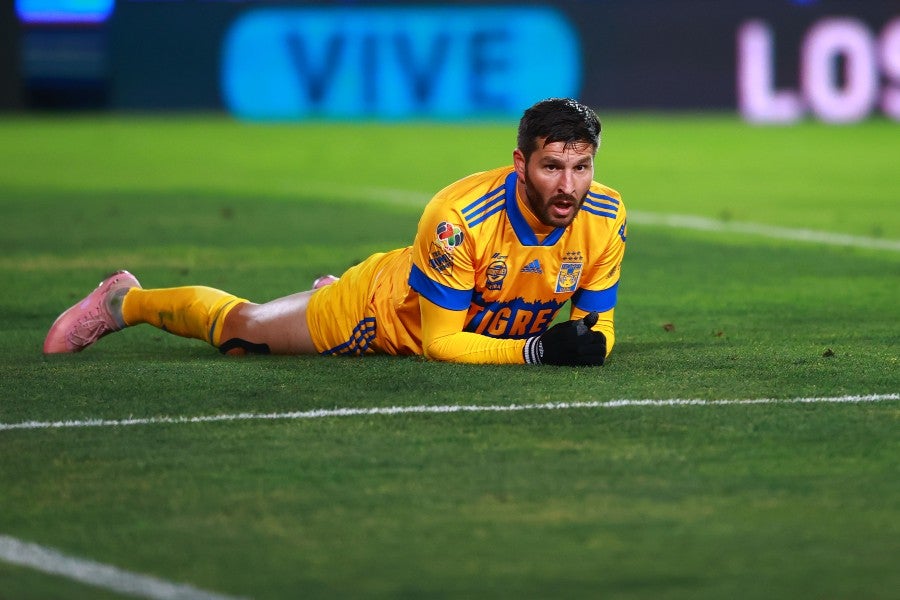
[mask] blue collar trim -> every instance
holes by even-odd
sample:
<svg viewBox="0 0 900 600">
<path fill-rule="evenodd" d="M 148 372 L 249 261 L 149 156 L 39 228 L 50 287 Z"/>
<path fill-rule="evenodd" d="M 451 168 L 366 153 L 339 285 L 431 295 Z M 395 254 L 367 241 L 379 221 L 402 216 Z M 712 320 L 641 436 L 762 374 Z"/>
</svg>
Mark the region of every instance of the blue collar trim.
<svg viewBox="0 0 900 600">
<path fill-rule="evenodd" d="M 514 171 L 507 176 L 505 183 L 507 215 L 514 231 L 522 246 L 552 246 L 556 244 L 565 232 L 565 228 L 556 228 L 541 242 L 539 242 L 536 235 L 527 222 L 518 205 L 516 198 L 517 173 Z"/>
</svg>

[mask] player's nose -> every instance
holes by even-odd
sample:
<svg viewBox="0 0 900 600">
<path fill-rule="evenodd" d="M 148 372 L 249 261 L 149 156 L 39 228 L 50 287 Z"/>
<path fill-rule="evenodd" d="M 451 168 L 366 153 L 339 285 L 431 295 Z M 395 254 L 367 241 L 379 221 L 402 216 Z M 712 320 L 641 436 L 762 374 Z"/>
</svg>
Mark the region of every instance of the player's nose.
<svg viewBox="0 0 900 600">
<path fill-rule="evenodd" d="M 570 195 L 574 195 L 575 187 L 575 177 L 573 172 L 567 169 L 563 169 L 558 183 L 558 193 L 564 193 Z"/>
</svg>

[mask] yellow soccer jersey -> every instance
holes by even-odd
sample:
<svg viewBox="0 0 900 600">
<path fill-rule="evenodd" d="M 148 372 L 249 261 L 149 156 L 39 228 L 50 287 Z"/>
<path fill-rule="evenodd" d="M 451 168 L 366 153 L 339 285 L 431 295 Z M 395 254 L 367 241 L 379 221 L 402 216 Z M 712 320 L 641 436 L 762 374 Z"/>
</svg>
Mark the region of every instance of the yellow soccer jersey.
<svg viewBox="0 0 900 600">
<path fill-rule="evenodd" d="M 554 228 L 541 224 L 517 195 L 517 174 L 510 166 L 472 175 L 456 182 L 439 192 L 427 206 L 420 221 L 412 251 L 412 262 L 409 284 L 416 292 L 440 307 L 456 311 L 466 310 L 465 331 L 502 339 L 525 339 L 544 332 L 564 304 L 571 298 L 575 311 L 607 313 L 610 333 L 612 310 L 616 304 L 620 270 L 626 242 L 626 212 L 619 193 L 594 181 L 579 212 L 568 228 Z"/>
</svg>

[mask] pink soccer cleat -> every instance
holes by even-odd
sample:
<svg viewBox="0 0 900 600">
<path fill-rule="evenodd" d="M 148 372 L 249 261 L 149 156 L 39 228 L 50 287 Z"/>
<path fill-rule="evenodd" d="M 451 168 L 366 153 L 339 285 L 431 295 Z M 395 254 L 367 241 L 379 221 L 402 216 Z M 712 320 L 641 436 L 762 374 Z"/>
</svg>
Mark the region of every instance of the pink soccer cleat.
<svg viewBox="0 0 900 600">
<path fill-rule="evenodd" d="M 124 292 L 133 287 L 141 287 L 137 279 L 127 271 L 118 271 L 101 282 L 97 288 L 81 301 L 61 314 L 52 325 L 44 341 L 43 352 L 49 354 L 79 352 L 92 344 L 102 337 L 123 328 L 125 324 L 111 312 L 111 301 L 120 301 Z"/>
<path fill-rule="evenodd" d="M 316 290 L 336 282 L 339 278 L 333 275 L 328 274 L 320 277 L 314 280 L 312 285 L 312 289 Z"/>
</svg>

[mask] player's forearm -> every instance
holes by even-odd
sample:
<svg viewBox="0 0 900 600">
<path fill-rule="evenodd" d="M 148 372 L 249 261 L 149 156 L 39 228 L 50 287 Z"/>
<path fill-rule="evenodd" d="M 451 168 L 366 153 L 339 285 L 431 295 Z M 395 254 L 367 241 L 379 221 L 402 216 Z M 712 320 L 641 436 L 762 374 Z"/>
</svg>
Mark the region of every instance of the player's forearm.
<svg viewBox="0 0 900 600">
<path fill-rule="evenodd" d="M 457 332 L 428 340 L 424 348 L 425 356 L 432 360 L 472 364 L 524 364 L 523 350 L 526 340 L 497 339 L 478 334 L 466 332 Z"/>
</svg>

